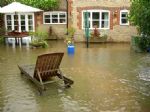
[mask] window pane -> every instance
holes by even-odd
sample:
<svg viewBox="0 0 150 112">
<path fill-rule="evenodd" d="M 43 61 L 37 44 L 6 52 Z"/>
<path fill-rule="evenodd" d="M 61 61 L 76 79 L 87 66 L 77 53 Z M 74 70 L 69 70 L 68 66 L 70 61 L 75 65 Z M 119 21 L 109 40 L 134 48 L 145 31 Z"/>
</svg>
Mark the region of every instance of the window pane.
<svg viewBox="0 0 150 112">
<path fill-rule="evenodd" d="M 25 28 L 25 26 L 21 26 L 21 31 L 24 31 L 22 32 L 26 31 Z"/>
<path fill-rule="evenodd" d="M 127 12 L 122 12 L 122 13 L 121 17 L 125 17 L 126 19 L 127 15 Z"/>
<path fill-rule="evenodd" d="M 14 20 L 18 20 L 18 15 L 14 15 Z"/>
<path fill-rule="evenodd" d="M 50 19 L 45 19 L 45 23 L 50 23 Z"/>
<path fill-rule="evenodd" d="M 58 23 L 58 19 L 52 19 L 52 23 Z"/>
<path fill-rule="evenodd" d="M 28 15 L 28 19 L 32 19 L 33 18 L 32 15 Z"/>
<path fill-rule="evenodd" d="M 93 21 L 92 24 L 93 24 L 93 28 L 99 28 L 99 21 Z"/>
<path fill-rule="evenodd" d="M 101 28 L 108 28 L 108 21 L 102 21 L 101 24 Z"/>
<path fill-rule="evenodd" d="M 12 26 L 7 26 L 7 30 L 10 31 L 12 30 Z"/>
<path fill-rule="evenodd" d="M 60 13 L 59 17 L 61 18 L 65 18 L 66 17 L 65 14 L 61 13 Z"/>
<path fill-rule="evenodd" d="M 21 20 L 25 20 L 25 15 L 21 15 Z"/>
<path fill-rule="evenodd" d="M 11 25 L 11 21 L 7 21 L 7 25 Z"/>
<path fill-rule="evenodd" d="M 46 15 L 43 17 L 47 18 L 50 18 L 50 15 Z"/>
<path fill-rule="evenodd" d="M 102 19 L 104 20 L 108 20 L 108 12 L 102 12 Z"/>
<path fill-rule="evenodd" d="M 93 12 L 92 14 L 92 18 L 95 19 L 99 19 L 100 14 L 98 13 L 100 12 Z"/>
<path fill-rule="evenodd" d="M 21 25 L 25 25 L 25 21 L 21 21 Z"/>
<path fill-rule="evenodd" d="M 33 31 L 33 26 L 31 24 L 29 27 L 29 31 Z"/>
<path fill-rule="evenodd" d="M 127 19 L 121 19 L 122 24 L 125 24 L 129 21 Z"/>
<path fill-rule="evenodd" d="M 60 23 L 66 23 L 66 20 L 64 19 L 60 19 Z"/>
<path fill-rule="evenodd" d="M 11 20 L 11 15 L 8 15 L 6 16 L 7 20 Z"/>
<path fill-rule="evenodd" d="M 17 30 L 18 32 L 18 26 L 14 26 L 14 30 Z"/>
<path fill-rule="evenodd" d="M 58 15 L 54 14 L 52 14 L 52 18 L 58 18 Z"/>
<path fill-rule="evenodd" d="M 31 20 L 29 20 L 28 23 L 29 25 L 33 25 L 33 21 Z"/>
<path fill-rule="evenodd" d="M 18 25 L 18 21 L 14 21 L 14 25 Z"/>
</svg>

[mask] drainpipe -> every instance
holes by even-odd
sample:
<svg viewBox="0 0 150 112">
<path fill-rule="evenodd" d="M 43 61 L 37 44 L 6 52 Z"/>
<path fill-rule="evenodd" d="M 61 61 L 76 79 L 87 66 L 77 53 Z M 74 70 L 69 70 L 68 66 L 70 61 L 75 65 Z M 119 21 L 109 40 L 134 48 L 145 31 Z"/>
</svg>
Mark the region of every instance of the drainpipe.
<svg viewBox="0 0 150 112">
<path fill-rule="evenodd" d="M 68 6 L 68 0 L 66 0 L 67 10 L 66 8 L 67 12 L 67 25 L 66 23 L 67 30 L 66 34 L 68 35 L 68 29 L 69 19 Z"/>
</svg>

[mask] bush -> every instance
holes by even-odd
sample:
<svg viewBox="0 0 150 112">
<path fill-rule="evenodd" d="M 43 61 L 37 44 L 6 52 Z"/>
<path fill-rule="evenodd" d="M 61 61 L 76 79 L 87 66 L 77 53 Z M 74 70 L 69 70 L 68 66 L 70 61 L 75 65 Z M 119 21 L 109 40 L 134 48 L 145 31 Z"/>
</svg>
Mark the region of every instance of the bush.
<svg viewBox="0 0 150 112">
<path fill-rule="evenodd" d="M 5 39 L 4 41 L 4 37 L 0 36 L 0 44 L 3 43 L 4 43 Z"/>
<path fill-rule="evenodd" d="M 29 35 L 33 37 L 31 38 L 33 38 L 31 43 L 29 44 L 34 47 L 38 47 L 42 46 L 44 48 L 48 47 L 48 43 L 44 40 L 46 40 L 48 36 L 48 33 L 47 32 L 43 32 L 39 30 L 35 31 L 37 32 L 30 32 Z"/>
<path fill-rule="evenodd" d="M 150 37 L 146 36 L 136 36 L 132 37 L 132 42 L 131 40 L 132 47 L 135 46 L 139 48 L 140 50 L 141 51 L 146 52 L 144 51 L 148 51 L 147 50 L 150 46 Z"/>
</svg>

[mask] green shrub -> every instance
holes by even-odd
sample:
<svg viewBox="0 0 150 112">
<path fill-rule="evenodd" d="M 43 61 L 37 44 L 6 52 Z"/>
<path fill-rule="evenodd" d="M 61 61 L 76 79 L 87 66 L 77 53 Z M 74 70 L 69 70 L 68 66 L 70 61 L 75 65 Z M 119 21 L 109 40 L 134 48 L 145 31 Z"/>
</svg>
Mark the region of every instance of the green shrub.
<svg viewBox="0 0 150 112">
<path fill-rule="evenodd" d="M 0 36 L 0 44 L 3 43 L 4 43 L 5 39 L 4 41 L 4 37 Z"/>
<path fill-rule="evenodd" d="M 31 38 L 33 38 L 31 43 L 29 44 L 32 46 L 37 47 L 42 46 L 43 48 L 47 48 L 48 46 L 48 44 L 46 40 L 48 36 L 48 33 L 43 31 L 38 30 L 35 32 L 30 32 L 29 35 L 33 37 Z"/>
<path fill-rule="evenodd" d="M 135 46 L 139 48 L 140 50 L 144 52 L 147 51 L 147 50 L 150 46 L 150 37 L 146 36 L 133 36 L 132 39 L 131 43 L 132 47 Z"/>
</svg>

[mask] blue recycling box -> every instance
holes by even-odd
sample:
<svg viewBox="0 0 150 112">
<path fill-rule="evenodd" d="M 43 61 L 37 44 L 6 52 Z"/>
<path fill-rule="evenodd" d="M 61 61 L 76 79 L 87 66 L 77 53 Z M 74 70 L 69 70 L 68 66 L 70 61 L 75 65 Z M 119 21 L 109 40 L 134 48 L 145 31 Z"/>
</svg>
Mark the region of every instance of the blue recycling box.
<svg viewBox="0 0 150 112">
<path fill-rule="evenodd" d="M 68 45 L 67 52 L 68 50 L 68 54 L 74 54 L 75 50 L 75 46 L 73 45 Z"/>
</svg>

